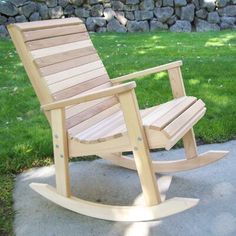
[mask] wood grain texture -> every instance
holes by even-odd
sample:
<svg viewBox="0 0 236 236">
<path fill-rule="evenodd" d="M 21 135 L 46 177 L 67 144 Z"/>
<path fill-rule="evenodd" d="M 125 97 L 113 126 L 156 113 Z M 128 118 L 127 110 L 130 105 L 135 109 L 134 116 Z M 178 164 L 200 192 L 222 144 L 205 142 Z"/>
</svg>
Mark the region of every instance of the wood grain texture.
<svg viewBox="0 0 236 236">
<path fill-rule="evenodd" d="M 73 60 L 72 59 L 81 57 L 96 53 L 96 51 L 94 47 L 92 46 L 87 47 L 73 50 L 69 50 L 65 52 L 61 53 L 57 53 L 53 55 L 35 59 L 34 61 L 35 63 L 39 68 L 44 67 L 58 63 L 69 60 Z"/>
<path fill-rule="evenodd" d="M 79 18 L 73 17 L 69 18 L 61 19 L 54 19 L 39 21 L 35 21 L 31 22 L 19 23 L 13 25 L 16 27 L 21 31 L 28 31 L 33 30 L 46 29 L 50 28 L 66 26 L 78 24 L 82 24 L 82 22 Z"/>
<path fill-rule="evenodd" d="M 86 32 L 82 32 L 84 33 L 78 33 L 61 36 L 54 37 L 50 38 L 43 39 L 30 41 L 26 42 L 26 44 L 31 51 L 34 50 L 51 47 L 61 45 L 70 43 L 78 41 L 82 41 L 88 39 L 89 37 L 88 33 Z"/>
<path fill-rule="evenodd" d="M 26 42 L 29 41 L 37 40 L 41 39 L 50 38 L 57 36 L 61 36 L 71 34 L 86 32 L 86 29 L 84 25 L 82 24 L 78 25 L 70 25 L 60 26 L 52 28 L 46 28 L 37 30 L 27 31 L 23 32 L 24 41 Z"/>
</svg>

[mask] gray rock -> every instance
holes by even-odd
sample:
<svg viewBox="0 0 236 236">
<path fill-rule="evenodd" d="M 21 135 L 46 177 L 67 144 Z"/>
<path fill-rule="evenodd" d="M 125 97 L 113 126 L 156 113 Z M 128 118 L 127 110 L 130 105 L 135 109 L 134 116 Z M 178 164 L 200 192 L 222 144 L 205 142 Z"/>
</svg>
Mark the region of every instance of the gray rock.
<svg viewBox="0 0 236 236">
<path fill-rule="evenodd" d="M 124 11 L 134 11 L 139 9 L 139 6 L 137 5 L 132 5 L 128 4 L 130 5 L 124 5 Z"/>
<path fill-rule="evenodd" d="M 154 4 L 153 0 L 145 0 L 141 2 L 140 5 L 140 10 L 153 10 L 154 8 Z"/>
<path fill-rule="evenodd" d="M 11 24 L 16 22 L 15 18 L 13 17 L 9 17 L 6 24 Z"/>
<path fill-rule="evenodd" d="M 104 18 L 108 21 L 109 21 L 115 17 L 116 15 L 116 13 L 112 10 L 114 9 L 109 8 L 105 8 L 104 11 Z"/>
<path fill-rule="evenodd" d="M 125 12 L 125 15 L 127 19 L 132 21 L 133 20 L 135 19 L 133 12 L 127 12 L 129 11 Z"/>
<path fill-rule="evenodd" d="M 150 31 L 159 31 L 166 30 L 168 29 L 168 25 L 166 24 L 162 24 L 164 23 L 155 20 L 151 20 L 153 21 L 150 21 Z"/>
<path fill-rule="evenodd" d="M 34 13 L 30 15 L 29 20 L 32 21 L 37 21 L 41 20 L 41 18 L 38 12 L 34 12 Z"/>
<path fill-rule="evenodd" d="M 7 22 L 7 18 L 4 16 L 0 15 L 0 25 L 1 25 Z"/>
<path fill-rule="evenodd" d="M 176 20 L 177 22 L 177 18 L 174 14 L 172 17 L 168 19 L 166 23 L 171 26 L 171 25 L 175 24 Z"/>
<path fill-rule="evenodd" d="M 43 4 L 40 4 L 39 7 L 39 13 L 42 19 L 44 20 L 49 19 L 49 11 L 47 5 Z"/>
<path fill-rule="evenodd" d="M 102 3 L 102 0 L 88 0 L 88 4 L 90 5 L 99 4 L 97 3 Z"/>
<path fill-rule="evenodd" d="M 88 17 L 86 20 L 86 25 L 88 30 L 91 31 L 95 31 L 98 27 L 102 27 L 106 25 L 106 20 L 102 17 Z"/>
<path fill-rule="evenodd" d="M 203 1 L 201 5 L 202 8 L 205 8 L 210 12 L 214 11 L 216 7 L 215 2 L 216 1 L 213 0 L 209 1 Z"/>
<path fill-rule="evenodd" d="M 89 11 L 83 8 L 76 8 L 75 11 L 75 15 L 81 18 L 85 18 L 89 17 L 90 13 Z"/>
<path fill-rule="evenodd" d="M 230 0 L 217 0 L 216 3 L 219 8 L 225 7 L 229 1 Z"/>
<path fill-rule="evenodd" d="M 224 22 L 221 22 L 220 24 L 220 28 L 224 30 L 225 29 L 234 29 L 235 27 L 235 25 L 228 24 Z"/>
<path fill-rule="evenodd" d="M 110 32 L 114 32 L 123 33 L 127 31 L 128 30 L 115 19 L 112 19 L 107 25 L 107 31 Z"/>
<path fill-rule="evenodd" d="M 103 4 L 104 8 L 111 8 L 112 7 L 111 3 L 105 3 Z"/>
<path fill-rule="evenodd" d="M 174 0 L 163 0 L 162 6 L 163 4 L 164 8 L 166 6 L 174 6 Z"/>
<path fill-rule="evenodd" d="M 84 0 L 70 0 L 70 3 L 76 6 L 82 6 L 84 2 Z"/>
<path fill-rule="evenodd" d="M 163 6 L 162 2 L 164 1 L 162 0 L 158 0 L 155 2 L 155 6 L 158 7 L 162 7 Z"/>
<path fill-rule="evenodd" d="M 175 9 L 175 14 L 179 19 L 181 16 L 181 9 L 182 8 L 178 7 L 176 8 Z"/>
<path fill-rule="evenodd" d="M 219 31 L 220 29 L 220 27 L 216 24 L 212 24 L 204 20 L 198 19 L 196 19 L 195 23 L 196 27 L 196 31 L 199 32 L 214 31 Z"/>
<path fill-rule="evenodd" d="M 127 24 L 127 28 L 129 32 L 148 32 L 149 30 L 149 25 L 147 21 L 128 21 Z"/>
<path fill-rule="evenodd" d="M 5 26 L 1 25 L 0 26 L 0 37 L 3 38 L 8 37 L 8 32 Z"/>
<path fill-rule="evenodd" d="M 194 5 L 196 10 L 199 10 L 200 8 L 200 4 L 199 0 L 192 0 L 192 2 Z"/>
<path fill-rule="evenodd" d="M 47 0 L 45 1 L 48 7 L 52 8 L 57 6 L 57 0 Z"/>
<path fill-rule="evenodd" d="M 126 4 L 134 5 L 139 3 L 139 0 L 126 0 Z"/>
<path fill-rule="evenodd" d="M 228 17 L 224 16 L 220 18 L 221 22 L 222 22 L 226 23 L 230 25 L 234 25 L 236 21 L 236 18 L 234 17 Z"/>
<path fill-rule="evenodd" d="M 102 5 L 100 4 L 95 4 L 97 5 L 93 5 L 91 8 L 91 16 L 98 17 L 103 15 L 103 11 L 104 9 Z"/>
<path fill-rule="evenodd" d="M 0 3 L 0 13 L 8 16 L 13 16 L 17 15 L 18 11 L 16 7 L 10 2 L 8 1 L 3 1 L 1 0 Z M 4 31 L 3 29 L 2 27 L 2 31 Z"/>
<path fill-rule="evenodd" d="M 107 28 L 105 27 L 98 27 L 96 30 L 96 32 L 101 33 L 107 32 Z"/>
<path fill-rule="evenodd" d="M 29 1 L 30 0 L 7 0 L 17 7 L 23 6 L 25 3 Z"/>
<path fill-rule="evenodd" d="M 208 13 L 205 9 L 201 9 L 197 11 L 195 12 L 197 13 L 195 13 L 197 17 L 202 19 L 206 19 L 208 15 Z"/>
<path fill-rule="evenodd" d="M 177 7 L 181 7 L 187 5 L 187 1 L 185 0 L 174 0 L 175 6 Z"/>
<path fill-rule="evenodd" d="M 209 23 L 211 23 L 215 24 L 220 22 L 220 18 L 218 12 L 214 11 L 216 12 L 211 12 L 208 14 L 208 18 L 207 19 Z"/>
<path fill-rule="evenodd" d="M 116 12 L 116 17 L 119 22 L 123 25 L 126 25 L 127 21 L 127 18 L 126 20 L 124 12 Z"/>
<path fill-rule="evenodd" d="M 15 17 L 16 22 L 20 22 L 19 23 L 23 22 L 27 22 L 27 20 L 25 16 L 23 15 L 19 15 Z"/>
<path fill-rule="evenodd" d="M 58 5 L 64 7 L 62 8 L 66 7 L 69 3 L 69 0 L 58 0 Z"/>
<path fill-rule="evenodd" d="M 142 20 L 148 20 L 153 18 L 153 11 L 139 10 L 137 11 L 135 11 L 135 19 L 139 21 Z"/>
<path fill-rule="evenodd" d="M 181 13 L 181 20 L 186 20 L 192 22 L 194 19 L 195 8 L 194 4 L 188 4 L 187 6 L 183 7 L 182 6 Z"/>
<path fill-rule="evenodd" d="M 229 17 L 223 16 L 225 17 L 221 17 L 220 20 L 221 20 L 220 27 L 222 29 L 234 29 L 235 25 L 236 19 L 235 17 Z"/>
<path fill-rule="evenodd" d="M 124 4 L 120 1 L 113 1 L 112 4 L 112 8 L 115 10 L 123 10 L 124 8 Z"/>
<path fill-rule="evenodd" d="M 219 15 L 222 16 L 229 16 L 231 17 L 236 16 L 236 6 L 234 5 L 230 5 L 223 8 L 220 8 L 218 11 Z"/>
<path fill-rule="evenodd" d="M 75 10 L 75 7 L 71 5 L 67 5 L 64 9 L 64 15 L 68 15 L 66 16 L 70 15 L 69 16 L 74 14 Z"/>
<path fill-rule="evenodd" d="M 36 11 L 37 7 L 35 3 L 31 2 L 27 3 L 29 4 L 23 6 L 22 9 L 21 8 L 23 14 L 27 17 L 28 17 L 33 13 Z"/>
<path fill-rule="evenodd" d="M 164 7 L 162 8 L 156 8 L 154 9 L 154 13 L 155 15 L 158 20 L 159 21 L 164 23 L 165 22 L 172 16 L 174 12 L 173 8 L 169 7 Z"/>
<path fill-rule="evenodd" d="M 58 6 L 54 8 L 49 8 L 49 14 L 50 18 L 55 19 L 61 18 L 63 15 L 63 10 L 61 6 Z"/>
<path fill-rule="evenodd" d="M 177 20 L 175 24 L 174 25 L 170 27 L 170 31 L 175 32 L 191 32 L 192 30 L 191 23 L 188 21 L 181 20 Z"/>
</svg>

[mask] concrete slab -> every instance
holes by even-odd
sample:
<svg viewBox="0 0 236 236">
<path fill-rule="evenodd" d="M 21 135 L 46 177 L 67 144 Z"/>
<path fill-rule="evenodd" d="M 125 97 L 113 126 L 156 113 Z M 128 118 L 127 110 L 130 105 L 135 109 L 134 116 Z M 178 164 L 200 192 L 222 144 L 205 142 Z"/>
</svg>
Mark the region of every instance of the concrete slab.
<svg viewBox="0 0 236 236">
<path fill-rule="evenodd" d="M 170 188 L 167 194 L 167 199 L 173 197 L 181 197 L 200 198 L 200 203 L 196 207 L 184 212 L 164 219 L 159 221 L 132 223 L 111 222 L 88 217 L 77 214 L 62 208 L 48 201 L 29 188 L 29 183 L 34 182 L 48 183 L 54 185 L 54 166 L 32 169 L 22 174 L 17 177 L 14 193 L 16 216 L 14 224 L 15 228 L 16 236 L 25 236 L 30 235 L 39 236 L 75 236 L 79 235 L 88 236 L 145 236 L 149 235 L 154 236 L 197 236 L 236 236 L 236 141 L 231 141 L 223 144 L 204 145 L 199 147 L 199 152 L 203 152 L 210 149 L 221 150 L 229 150 L 230 153 L 227 158 L 211 165 L 200 169 L 174 174 Z M 135 172 L 111 165 L 108 161 L 102 160 L 96 160 L 91 162 L 84 161 L 71 163 L 70 168 L 73 194 L 85 199 L 110 204 L 137 204 L 142 198 L 140 185 L 137 176 Z M 153 159 L 176 159 L 184 156 L 182 148 L 174 151 L 152 153 Z"/>
</svg>

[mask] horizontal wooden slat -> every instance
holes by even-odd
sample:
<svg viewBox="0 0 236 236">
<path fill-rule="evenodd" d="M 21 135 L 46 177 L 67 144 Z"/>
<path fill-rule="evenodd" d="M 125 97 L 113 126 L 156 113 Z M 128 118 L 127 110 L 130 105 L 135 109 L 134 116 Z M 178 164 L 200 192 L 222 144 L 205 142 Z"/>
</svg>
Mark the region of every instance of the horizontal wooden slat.
<svg viewBox="0 0 236 236">
<path fill-rule="evenodd" d="M 163 129 L 163 132 L 170 138 L 173 136 L 183 127 L 195 116 L 205 107 L 205 104 L 201 101 L 203 100 L 199 100 L 196 102 L 185 111 L 172 122 L 167 126 Z"/>
<path fill-rule="evenodd" d="M 40 58 L 34 60 L 35 63 L 39 68 L 44 67 L 55 64 L 61 62 L 85 56 L 96 53 L 96 50 L 93 48 L 95 47 L 89 46 L 91 47 L 87 47 L 74 50 L 67 51 L 62 53 L 58 53 L 54 55 L 49 56 Z"/>
<path fill-rule="evenodd" d="M 75 137 L 78 138 L 81 140 L 87 140 L 87 141 L 91 140 L 102 139 L 102 138 L 107 136 L 108 132 L 116 128 L 122 124 L 124 124 L 123 114 L 122 111 L 117 111 L 119 112 L 114 113 L 103 120 L 99 122 L 98 122 L 89 128 L 85 130 Z"/>
<path fill-rule="evenodd" d="M 172 137 L 171 138 L 165 147 L 168 150 L 172 148 L 188 131 L 203 117 L 206 111 L 206 108 L 203 108 L 201 111 L 194 116 L 192 118 L 188 123 L 185 123 L 184 127 L 180 130 Z"/>
<path fill-rule="evenodd" d="M 73 68 L 86 64 L 97 61 L 99 60 L 99 56 L 96 54 L 91 54 L 93 55 L 89 55 L 82 57 L 81 57 L 66 61 L 62 62 L 56 64 L 41 68 L 40 71 L 42 76 L 47 76 L 53 74 Z"/>
<path fill-rule="evenodd" d="M 38 40 L 37 40 L 26 42 L 27 47 L 28 45 L 29 50 L 34 50 L 51 47 L 60 45 L 84 40 L 89 39 L 89 36 L 87 32 L 82 32 L 84 33 L 79 33 L 71 34 L 63 36 L 60 36 L 49 38 Z"/>
<path fill-rule="evenodd" d="M 66 80 L 61 81 L 57 83 L 53 83 L 52 85 L 49 85 L 49 89 L 51 92 L 53 94 L 63 90 L 74 86 L 78 84 L 89 80 L 92 79 L 96 78 L 97 76 L 101 76 L 106 74 L 106 72 L 104 68 L 99 68 L 92 71 L 90 71 L 86 73 L 80 74 L 82 75 L 77 75 Z"/>
<path fill-rule="evenodd" d="M 92 62 L 84 65 L 78 66 L 80 67 L 73 68 L 60 72 L 50 75 L 44 77 L 44 78 L 47 82 L 48 85 L 51 85 L 55 83 L 61 82 L 65 82 L 66 83 L 70 81 L 66 81 L 67 79 L 84 74 L 85 73 L 101 68 L 102 68 L 104 72 L 105 70 L 102 63 L 100 60 L 96 60 L 98 61 Z M 96 76 L 97 75 L 93 76 L 96 77 Z M 81 82 L 83 82 L 82 80 Z"/>
<path fill-rule="evenodd" d="M 55 100 L 59 100 L 69 98 L 88 90 L 96 87 L 103 84 L 108 82 L 109 80 L 109 79 L 108 75 L 103 75 L 93 79 L 89 80 L 82 83 L 79 83 L 73 86 L 58 92 L 54 93 L 53 96 Z"/>
<path fill-rule="evenodd" d="M 182 102 L 188 98 L 186 97 L 180 97 L 182 98 L 175 99 L 173 100 L 160 105 L 157 107 L 143 119 L 143 124 L 146 126 L 151 126 L 152 122 L 153 123 L 175 107 Z"/>
<path fill-rule="evenodd" d="M 85 28 L 84 24 L 80 24 L 76 25 L 69 25 L 54 27 L 56 28 L 52 28 L 46 29 L 48 28 L 37 30 L 27 31 L 23 33 L 24 40 L 25 42 L 35 40 L 47 38 L 51 38 L 52 37 L 65 35 L 83 32 L 86 32 L 86 28 Z"/>
<path fill-rule="evenodd" d="M 75 137 L 79 132 L 81 132 L 94 124 L 104 119 L 110 115 L 120 110 L 120 106 L 118 103 L 117 105 L 110 107 L 110 108 L 103 111 L 87 120 L 75 126 L 68 130 L 68 132 L 71 137 Z"/>
<path fill-rule="evenodd" d="M 53 55 L 60 53 L 66 52 L 72 50 L 89 47 L 90 46 L 92 46 L 92 44 L 91 40 L 83 40 L 85 41 L 81 41 L 65 44 L 53 47 L 45 48 L 31 51 L 32 57 L 35 59 L 48 56 Z"/>
<path fill-rule="evenodd" d="M 176 118 L 193 104 L 197 99 L 194 97 L 185 97 L 182 101 L 167 112 L 156 120 L 150 125 L 150 128 L 155 128 L 153 129 L 161 130 L 170 123 Z"/>
<path fill-rule="evenodd" d="M 57 19 L 53 19 L 41 21 L 28 22 L 24 23 L 21 23 L 13 24 L 21 30 L 24 31 L 36 30 L 48 28 L 51 28 L 59 26 L 67 26 L 77 24 L 81 24 L 83 23 L 79 18 L 71 17 L 73 18 Z"/>
<path fill-rule="evenodd" d="M 87 102 L 76 105 L 74 105 L 66 107 L 66 119 L 71 117 L 77 114 L 78 113 L 83 111 L 107 99 L 109 99 L 113 97 L 113 96 L 109 97 L 102 98 Z M 99 86 L 89 90 L 80 94 L 81 95 L 98 90 L 100 90 L 106 88 L 111 87 L 111 83 L 106 83 Z M 74 97 L 76 97 L 75 95 Z"/>
<path fill-rule="evenodd" d="M 108 100 L 102 101 L 101 103 L 94 105 L 96 106 L 91 107 L 88 109 L 82 112 L 81 112 L 74 116 L 68 119 L 67 118 L 66 124 L 67 122 L 67 128 L 69 129 L 73 127 L 78 124 L 82 123 L 84 121 L 89 119 L 99 113 L 117 104 L 117 100 L 115 97 Z"/>
</svg>

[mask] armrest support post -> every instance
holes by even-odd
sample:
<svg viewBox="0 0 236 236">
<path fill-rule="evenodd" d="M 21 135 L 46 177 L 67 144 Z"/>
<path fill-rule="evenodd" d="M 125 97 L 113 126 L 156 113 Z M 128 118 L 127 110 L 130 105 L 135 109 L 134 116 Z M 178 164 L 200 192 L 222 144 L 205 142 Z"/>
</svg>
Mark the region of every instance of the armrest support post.
<svg viewBox="0 0 236 236">
<path fill-rule="evenodd" d="M 134 89 L 129 91 L 118 95 L 127 128 L 128 134 L 130 141 L 133 150 L 134 158 L 141 184 L 146 204 L 146 205 L 150 206 L 155 205 L 161 202 L 160 196 L 154 172 L 150 158 L 148 145 L 142 122 Z"/>
<path fill-rule="evenodd" d="M 174 98 L 178 98 L 186 95 L 185 89 L 182 76 L 181 69 L 180 67 L 175 67 L 177 68 L 172 68 L 168 70 L 169 80 L 171 85 L 172 93 Z"/>
<path fill-rule="evenodd" d="M 174 98 L 178 98 L 184 96 L 186 96 L 185 87 L 183 81 L 182 75 L 180 67 L 176 67 L 176 68 L 169 69 L 168 72 L 170 82 L 173 96 Z M 190 129 L 183 137 L 183 141 L 185 152 L 186 158 L 189 159 L 196 158 L 194 157 L 198 156 L 197 150 L 195 137 L 193 129 Z"/>
</svg>

